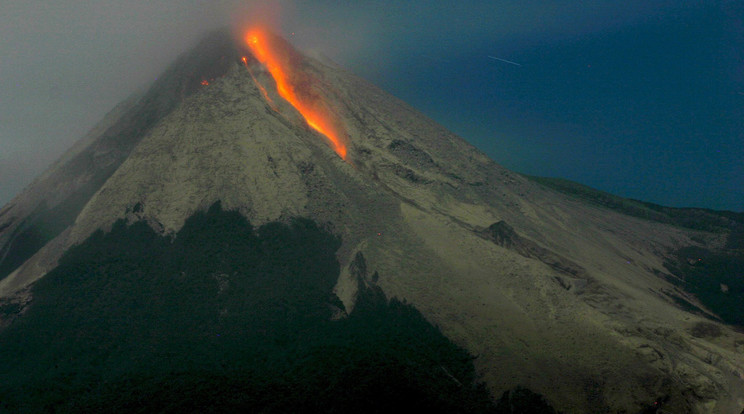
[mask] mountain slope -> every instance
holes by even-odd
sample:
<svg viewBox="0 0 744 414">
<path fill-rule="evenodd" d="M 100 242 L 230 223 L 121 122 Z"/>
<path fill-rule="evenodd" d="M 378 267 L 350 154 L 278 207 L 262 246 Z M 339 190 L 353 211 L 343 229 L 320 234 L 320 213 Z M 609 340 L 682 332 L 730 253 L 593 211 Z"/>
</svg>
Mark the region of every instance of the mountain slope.
<svg viewBox="0 0 744 414">
<path fill-rule="evenodd" d="M 181 412 L 186 411 L 343 412 L 364 401 L 368 411 L 389 411 L 394 406 L 413 409 L 416 404 L 430 412 L 492 412 L 485 388 L 475 387 L 473 367 L 466 353 L 449 342 L 408 305 L 388 300 L 372 285 L 361 294 L 360 305 L 346 318 L 332 318 L 341 305 L 331 292 L 339 272 L 334 253 L 340 241 L 307 220 L 294 220 L 289 226 L 274 222 L 255 229 L 238 213 L 223 212 L 218 204 L 189 218 L 173 241 L 157 234 L 143 222 L 128 226 L 121 220 L 105 235 L 99 232 L 64 255 L 59 266 L 36 285 L 34 306 L 1 336 L 0 410 L 34 412 L 52 409 L 56 412 Z M 384 398 L 396 388 L 397 400 Z M 382 367 L 365 374 L 367 366 Z M 358 267 L 363 268 L 364 257 L 359 255 Z"/>
<path fill-rule="evenodd" d="M 80 209 L 73 209 L 74 222 L 29 256 L 14 256 L 12 263 L 23 263 L 0 282 L 0 292 L 9 310 L 3 320 L 16 327 L 33 308 L 34 282 L 54 269 L 65 251 L 101 230 L 109 231 L 117 221 L 144 222 L 161 234 L 178 237 L 188 218 L 218 202 L 227 210 L 239 212 L 256 226 L 304 217 L 341 239 L 335 252 L 340 271 L 333 290 L 350 316 L 364 294 L 356 259 L 362 254 L 368 274 L 378 274 L 374 283 L 387 297 L 408 302 L 450 339 L 474 356 L 475 370 L 494 396 L 521 385 L 542 395 L 557 409 L 567 412 L 639 412 L 657 402 L 672 411 L 738 413 L 744 405 L 744 334 L 713 320 L 715 313 L 673 281 L 680 271 L 669 264 L 679 250 L 692 246 L 715 250 L 726 247 L 729 231 L 708 232 L 643 220 L 560 193 L 500 167 L 476 149 L 394 97 L 338 67 L 301 56 L 280 39 L 273 40 L 306 76 L 305 92 L 324 102 L 346 133 L 349 150 L 346 161 L 338 157 L 325 138 L 303 121 L 303 116 L 279 96 L 271 74 L 253 58 L 248 48 L 223 35 L 216 35 L 220 53 L 198 49 L 191 54 L 216 66 L 193 67 L 188 59 L 177 62 L 171 70 L 185 72 L 192 92 L 183 94 L 129 140 L 111 144 L 122 157 L 90 192 L 81 193 Z M 10 252 L 22 223 L 33 223 L 33 207 L 50 181 L 65 189 L 77 180 L 52 170 L 7 206 L 0 217 L 0 247 Z M 106 133 L 81 144 L 88 153 L 101 146 Z M 697 308 L 693 314 L 677 305 L 680 300 Z M 127 112 L 144 110 L 140 101 Z M 150 97 L 163 93 L 152 88 Z"/>
<path fill-rule="evenodd" d="M 631 199 L 627 199 L 597 190 L 581 184 L 562 179 L 544 177 L 526 176 L 531 180 L 558 191 L 581 199 L 593 204 L 606 207 L 624 214 L 649 220 L 699 230 L 714 232 L 731 233 L 729 237 L 730 245 L 737 236 L 740 240 L 743 232 L 741 228 L 744 221 L 744 213 L 739 213 L 698 208 L 672 208 Z"/>
<path fill-rule="evenodd" d="M 4 278 L 71 225 L 84 206 L 129 155 L 145 134 L 164 116 L 168 114 L 185 98 L 197 91 L 203 78 L 223 75 L 229 62 L 227 56 L 234 54 L 234 47 L 230 38 L 224 33 L 218 33 L 204 39 L 195 49 L 179 58 L 150 88 L 143 96 L 136 95 L 123 102 L 113 110 L 83 138 L 18 196 L 0 210 L 0 278 Z"/>
</svg>

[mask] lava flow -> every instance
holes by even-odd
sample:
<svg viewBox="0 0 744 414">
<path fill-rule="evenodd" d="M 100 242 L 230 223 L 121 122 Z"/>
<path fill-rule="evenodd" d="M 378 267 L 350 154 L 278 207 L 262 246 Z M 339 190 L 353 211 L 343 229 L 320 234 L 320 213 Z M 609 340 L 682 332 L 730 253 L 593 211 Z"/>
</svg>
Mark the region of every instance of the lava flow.
<svg viewBox="0 0 744 414">
<path fill-rule="evenodd" d="M 338 126 L 331 112 L 324 103 L 321 97 L 311 89 L 315 82 L 313 78 L 296 67 L 298 59 L 288 45 L 282 44 L 280 39 L 276 38 L 265 30 L 260 28 L 252 28 L 245 37 L 245 41 L 258 61 L 266 68 L 275 80 L 279 95 L 292 105 L 303 117 L 309 126 L 321 134 L 328 138 L 334 150 L 342 159 L 346 160 L 347 148 L 343 141 L 343 133 Z"/>
</svg>

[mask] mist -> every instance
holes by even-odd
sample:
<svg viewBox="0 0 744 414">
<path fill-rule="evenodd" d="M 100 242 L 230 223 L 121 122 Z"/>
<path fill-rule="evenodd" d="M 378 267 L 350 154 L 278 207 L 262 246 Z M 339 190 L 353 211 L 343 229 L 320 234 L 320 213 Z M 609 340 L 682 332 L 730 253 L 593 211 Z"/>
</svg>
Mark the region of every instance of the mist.
<svg viewBox="0 0 744 414">
<path fill-rule="evenodd" d="M 397 95 L 473 143 L 499 162 L 523 172 L 564 175 L 626 195 L 648 198 L 670 204 L 694 204 L 720 208 L 744 208 L 744 197 L 739 193 L 723 203 L 693 198 L 666 198 L 661 195 L 629 190 L 611 179 L 570 171 L 552 161 L 546 163 L 548 147 L 532 150 L 520 145 L 540 145 L 535 139 L 541 132 L 517 130 L 509 134 L 511 126 L 493 121 L 493 115 L 472 110 L 484 106 L 440 85 L 459 73 L 483 77 L 494 71 L 539 67 L 540 61 L 523 62 L 527 67 L 502 68 L 487 59 L 488 54 L 513 61 L 541 44 L 570 44 L 583 37 L 598 36 L 668 18 L 692 15 L 705 3 L 701 1 L 633 1 L 620 3 L 603 0 L 586 5 L 582 2 L 559 5 L 545 1 L 471 1 L 464 4 L 441 1 L 425 2 L 368 1 L 345 3 L 327 0 L 314 2 L 172 1 L 61 0 L 53 3 L 13 0 L 0 4 L 0 165 L 0 205 L 7 203 L 120 101 L 151 84 L 166 66 L 207 32 L 225 26 L 238 26 L 254 20 L 268 21 L 278 33 L 305 52 L 325 56 Z M 728 160 L 715 160 L 720 168 L 718 180 L 734 189 L 741 169 Z M 432 70 L 426 75 L 415 73 L 420 66 Z M 431 75 L 441 69 L 444 78 Z M 433 97 L 432 87 L 441 92 Z M 568 137 L 573 131 L 560 132 Z"/>
</svg>

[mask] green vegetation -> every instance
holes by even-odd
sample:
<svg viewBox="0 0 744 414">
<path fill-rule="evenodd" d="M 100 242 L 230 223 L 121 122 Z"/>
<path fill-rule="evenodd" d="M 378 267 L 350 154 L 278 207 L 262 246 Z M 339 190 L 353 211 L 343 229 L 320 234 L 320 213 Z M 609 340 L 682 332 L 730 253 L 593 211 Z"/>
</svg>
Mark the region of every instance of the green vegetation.
<svg viewBox="0 0 744 414">
<path fill-rule="evenodd" d="M 694 208 L 674 208 L 623 198 L 564 179 L 526 176 L 531 180 L 558 191 L 596 205 L 605 207 L 631 216 L 692 229 L 728 234 L 726 246 L 718 251 L 714 251 L 698 247 L 688 247 L 676 251 L 673 258 L 665 262 L 665 267 L 677 277 L 667 279 L 697 297 L 701 303 L 716 314 L 726 323 L 744 327 L 744 246 L 744 213 Z M 683 298 L 673 294 L 668 294 L 678 306 L 693 313 L 704 314 L 700 309 Z"/>
<path fill-rule="evenodd" d="M 740 241 L 744 228 L 744 213 L 740 213 L 697 208 L 676 208 L 666 207 L 652 203 L 623 198 L 574 182 L 565 179 L 533 176 L 524 176 L 531 180 L 552 189 L 588 202 L 592 204 L 608 208 L 627 215 L 687 228 L 715 232 L 732 232 L 732 237 Z"/>
<path fill-rule="evenodd" d="M 695 295 L 701 303 L 721 318 L 726 323 L 744 328 L 744 251 L 740 250 L 728 249 L 720 251 L 713 251 L 697 247 L 688 247 L 676 251 L 674 259 L 665 262 L 665 267 L 680 279 L 669 279 L 686 291 Z"/>
<path fill-rule="evenodd" d="M 16 228 L 6 244 L 0 250 L 0 280 L 16 269 L 32 256 L 47 243 L 53 239 L 72 223 L 88 200 L 102 184 L 101 179 L 94 179 L 84 185 L 75 193 L 53 208 L 47 208 L 46 203 L 40 205 Z"/>
<path fill-rule="evenodd" d="M 445 338 L 410 305 L 386 298 L 376 286 L 363 288 L 354 311 L 346 318 L 331 320 L 342 305 L 332 291 L 340 270 L 335 254 L 341 242 L 309 220 L 297 219 L 288 225 L 273 223 L 254 229 L 239 213 L 223 211 L 217 204 L 208 211 L 192 216 L 174 238 L 160 237 L 145 224 L 117 222 L 109 233 L 98 232 L 66 253 L 57 267 L 33 287 L 33 300 L 26 313 L 0 333 L 0 411 L 9 412 L 374 412 L 518 412 L 511 405 L 495 408 L 483 386 L 476 382 L 471 356 Z"/>
<path fill-rule="evenodd" d="M 543 397 L 523 387 L 516 387 L 514 390 L 506 391 L 499 400 L 497 406 L 498 413 L 525 414 L 557 414 L 557 411 L 547 404 Z"/>
</svg>

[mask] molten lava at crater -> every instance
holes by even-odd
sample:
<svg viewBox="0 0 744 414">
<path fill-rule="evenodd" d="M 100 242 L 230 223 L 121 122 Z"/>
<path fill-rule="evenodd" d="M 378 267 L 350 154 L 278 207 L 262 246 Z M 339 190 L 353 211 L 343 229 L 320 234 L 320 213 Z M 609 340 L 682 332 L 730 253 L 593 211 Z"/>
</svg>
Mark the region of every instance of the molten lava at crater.
<svg viewBox="0 0 744 414">
<path fill-rule="evenodd" d="M 278 94 L 295 108 L 302 116 L 310 127 L 327 138 L 334 150 L 345 161 L 347 156 L 346 137 L 344 129 L 322 97 L 314 88 L 321 82 L 314 77 L 301 69 L 303 58 L 288 44 L 282 39 L 261 28 L 252 28 L 247 33 L 244 39 L 256 59 L 263 65 L 273 78 L 276 84 Z M 251 73 L 253 79 L 271 106 L 276 110 L 264 88 Z M 250 73 L 245 57 L 242 59 Z"/>
</svg>

